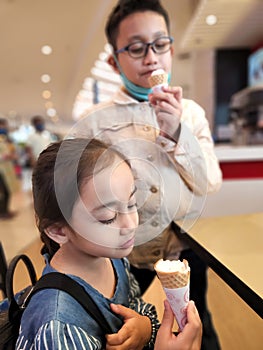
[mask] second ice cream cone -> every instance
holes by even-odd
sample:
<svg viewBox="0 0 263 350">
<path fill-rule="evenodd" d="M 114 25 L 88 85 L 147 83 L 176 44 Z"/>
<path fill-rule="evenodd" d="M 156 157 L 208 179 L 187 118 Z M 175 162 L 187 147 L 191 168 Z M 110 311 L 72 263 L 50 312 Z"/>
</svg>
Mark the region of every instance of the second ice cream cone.
<svg viewBox="0 0 263 350">
<path fill-rule="evenodd" d="M 150 86 L 154 89 L 159 89 L 163 86 L 164 86 L 168 85 L 168 75 L 164 70 L 160 69 L 159 70 L 153 71 L 154 72 L 150 75 L 148 79 Z"/>
</svg>

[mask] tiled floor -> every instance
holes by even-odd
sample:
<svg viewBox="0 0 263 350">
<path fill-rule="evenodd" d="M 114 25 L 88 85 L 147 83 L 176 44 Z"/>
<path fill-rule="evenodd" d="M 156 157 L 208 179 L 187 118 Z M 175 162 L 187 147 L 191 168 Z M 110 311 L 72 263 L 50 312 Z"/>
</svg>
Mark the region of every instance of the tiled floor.
<svg viewBox="0 0 263 350">
<path fill-rule="evenodd" d="M 209 308 L 212 314 L 214 322 L 216 328 L 221 342 L 222 350 L 261 350 L 263 347 L 263 320 L 241 300 L 213 271 L 209 270 L 208 276 L 209 282 L 208 298 Z M 39 253 L 41 245 L 38 232 L 35 225 L 32 203 L 32 196 L 30 190 L 30 174 L 24 180 L 22 186 L 22 191 L 14 195 L 12 202 L 12 209 L 17 210 L 18 214 L 15 218 L 9 221 L 4 220 L 0 221 L 0 240 L 4 247 L 7 259 L 10 260 L 13 256 L 19 252 L 25 252 L 32 258 L 37 270 L 40 275 L 43 264 L 43 260 Z M 144 297 L 149 301 L 156 305 L 160 318 L 162 315 L 164 294 L 157 279 L 155 280 Z M 18 288 L 23 286 L 23 281 L 18 280 L 16 284 Z"/>
<path fill-rule="evenodd" d="M 6 254 L 8 260 L 15 255 L 19 251 L 24 248 L 28 245 L 35 239 L 39 237 L 38 231 L 35 224 L 35 220 L 33 212 L 32 201 L 32 196 L 31 191 L 21 191 L 14 194 L 11 203 L 11 209 L 17 212 L 17 215 L 13 219 L 9 220 L 0 220 L 0 239 L 4 247 Z"/>
</svg>

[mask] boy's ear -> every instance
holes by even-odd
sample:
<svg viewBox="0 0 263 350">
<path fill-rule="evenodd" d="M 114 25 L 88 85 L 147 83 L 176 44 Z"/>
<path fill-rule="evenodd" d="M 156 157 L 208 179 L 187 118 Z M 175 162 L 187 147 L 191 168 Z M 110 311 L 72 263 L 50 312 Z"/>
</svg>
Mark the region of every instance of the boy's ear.
<svg viewBox="0 0 263 350">
<path fill-rule="evenodd" d="M 57 224 L 53 224 L 44 230 L 47 236 L 51 239 L 57 243 L 61 245 L 66 243 L 68 240 L 67 234 L 66 233 L 65 226 L 62 226 Z"/>
<path fill-rule="evenodd" d="M 120 74 L 120 72 L 118 68 L 117 64 L 113 56 L 114 55 L 109 55 L 108 59 L 107 60 L 108 63 L 113 69 L 116 73 Z"/>
</svg>

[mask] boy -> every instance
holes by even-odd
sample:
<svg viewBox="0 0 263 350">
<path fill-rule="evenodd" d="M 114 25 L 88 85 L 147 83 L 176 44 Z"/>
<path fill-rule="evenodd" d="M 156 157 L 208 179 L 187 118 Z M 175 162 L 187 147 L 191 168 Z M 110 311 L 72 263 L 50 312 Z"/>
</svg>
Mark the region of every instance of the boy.
<svg viewBox="0 0 263 350">
<path fill-rule="evenodd" d="M 140 204 L 140 222 L 149 241 L 142 239 L 140 246 L 135 247 L 129 258 L 132 265 L 132 271 L 139 282 L 142 292 L 146 290 L 154 277 L 153 264 L 160 258 L 181 259 L 186 257 L 191 267 L 191 297 L 196 303 L 201 319 L 204 324 L 202 349 L 220 349 L 206 305 L 206 265 L 178 239 L 173 229 L 173 222 L 183 214 L 190 214 L 193 198 L 189 194 L 201 196 L 217 191 L 221 187 L 222 177 L 218 162 L 214 153 L 214 147 L 208 123 L 203 109 L 193 101 L 182 98 L 182 91 L 180 87 L 163 87 L 162 91 L 152 92 L 148 80 L 154 70 L 163 69 L 166 73 L 171 74 L 173 49 L 170 35 L 168 14 L 158 0 L 120 0 L 110 14 L 106 27 L 106 34 L 109 42 L 112 46 L 113 52 L 108 61 L 115 71 L 121 75 L 124 85 L 111 102 L 93 110 L 93 114 L 86 114 L 86 131 L 81 123 L 81 135 L 95 136 L 120 145 L 121 151 L 129 157 L 139 179 L 143 179 L 143 188 L 145 197 Z M 178 193 L 178 185 L 180 189 L 180 207 L 175 209 L 176 204 L 171 197 Z M 149 164 L 160 174 L 160 182 L 157 181 Z M 167 182 L 172 189 L 161 192 Z M 174 209 L 173 218 L 167 221 Z"/>
</svg>

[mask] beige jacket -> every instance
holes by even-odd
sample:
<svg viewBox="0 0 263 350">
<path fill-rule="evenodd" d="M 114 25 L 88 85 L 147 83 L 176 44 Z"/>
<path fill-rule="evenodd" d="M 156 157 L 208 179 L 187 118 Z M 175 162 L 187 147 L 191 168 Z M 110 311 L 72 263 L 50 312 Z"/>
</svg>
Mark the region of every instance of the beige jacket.
<svg viewBox="0 0 263 350">
<path fill-rule="evenodd" d="M 159 135 L 159 129 L 154 110 L 148 102 L 139 102 L 120 90 L 112 101 L 95 106 L 92 110 L 87 111 L 75 126 L 70 136 L 87 137 L 95 137 L 115 146 L 128 157 L 132 165 L 138 190 L 137 200 L 140 218 L 140 224 L 137 233 L 136 246 L 129 258 L 130 262 L 139 267 L 148 267 L 152 268 L 154 263 L 165 254 L 171 258 L 177 258 L 184 247 L 170 228 L 170 222 L 187 219 L 187 225 L 191 224 L 200 216 L 207 193 L 217 192 L 221 185 L 222 177 L 217 158 L 214 153 L 214 146 L 205 112 L 198 104 L 191 100 L 183 99 L 183 111 L 181 119 L 181 132 L 177 143 L 164 138 Z"/>
</svg>

